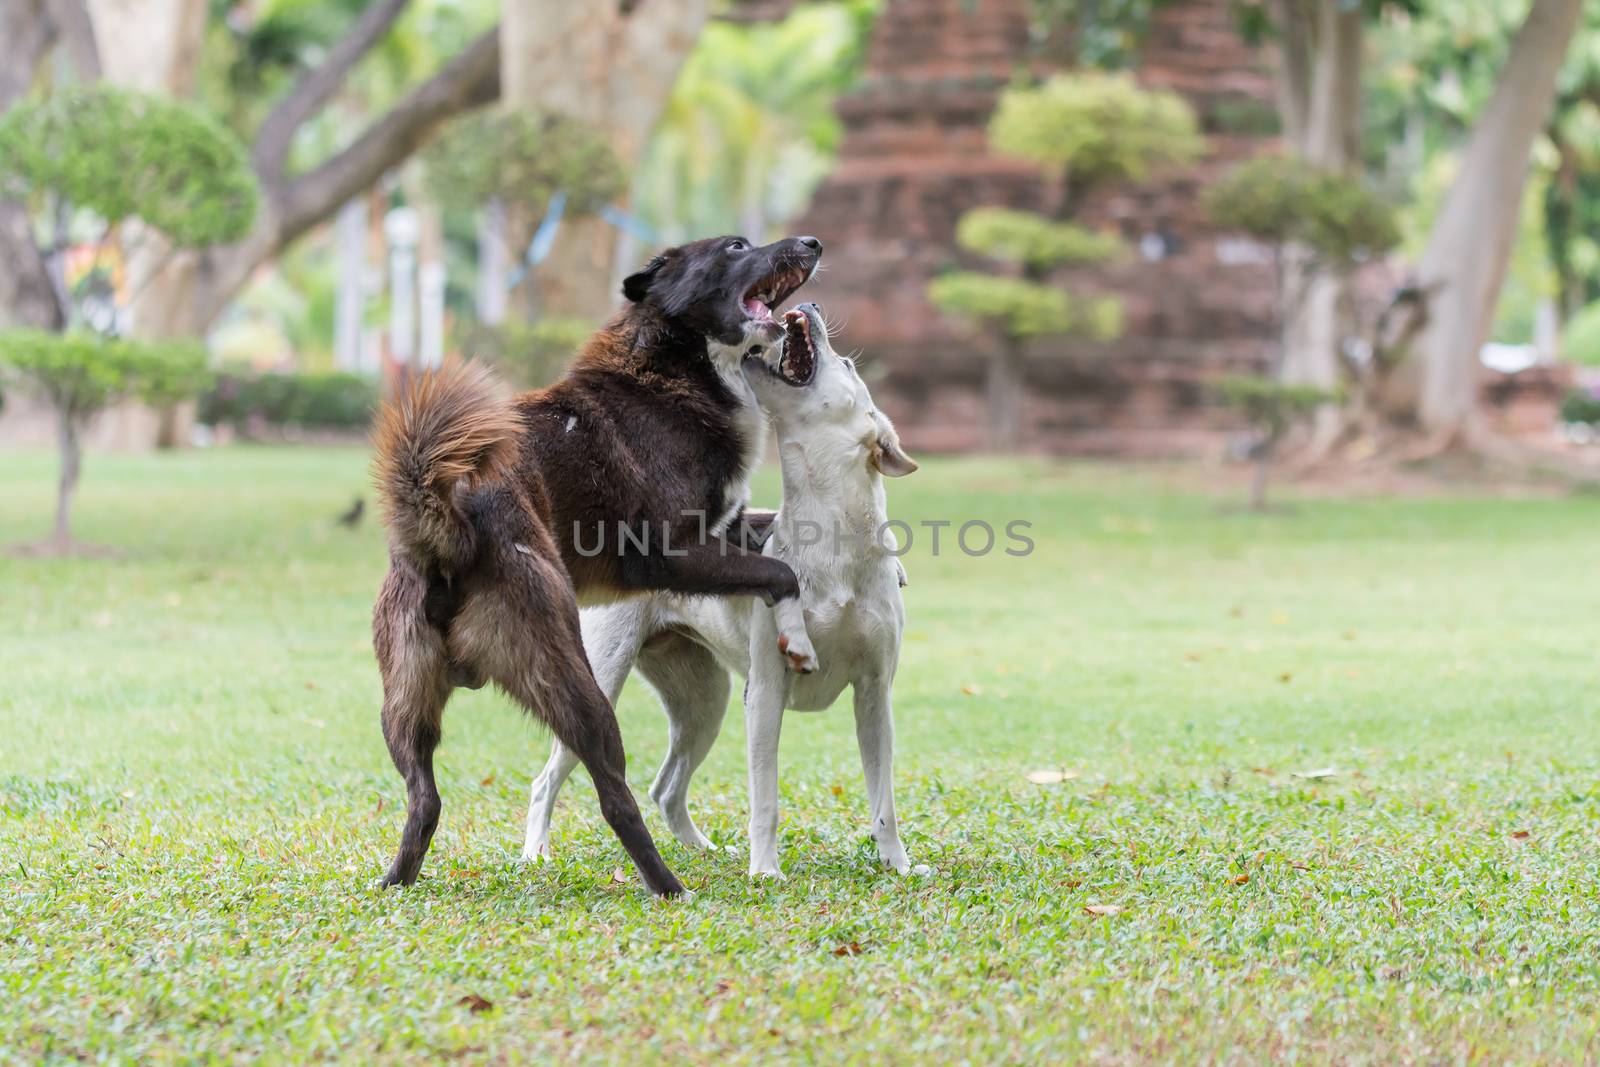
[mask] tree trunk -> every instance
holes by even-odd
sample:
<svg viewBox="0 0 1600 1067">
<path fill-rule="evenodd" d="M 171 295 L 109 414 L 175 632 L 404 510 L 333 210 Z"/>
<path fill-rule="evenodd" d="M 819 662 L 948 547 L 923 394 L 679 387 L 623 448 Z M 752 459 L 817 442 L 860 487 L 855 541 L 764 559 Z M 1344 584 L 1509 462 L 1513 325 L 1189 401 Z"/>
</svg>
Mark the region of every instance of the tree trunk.
<svg viewBox="0 0 1600 1067">
<path fill-rule="evenodd" d="M 72 413 L 64 407 L 58 411 L 58 443 L 60 458 L 57 505 L 51 545 L 57 550 L 64 553 L 72 543 L 70 520 L 73 499 L 81 471 L 82 450 L 81 433 L 82 428 Z"/>
<path fill-rule="evenodd" d="M 1412 344 L 1408 358 L 1391 376 L 1384 406 L 1391 415 L 1417 422 L 1429 435 L 1441 439 L 1462 438 L 1471 431 L 1476 410 L 1481 348 L 1488 339 L 1517 228 L 1532 146 L 1553 108 L 1558 71 L 1575 33 L 1584 0 L 1536 0 L 1513 45 L 1492 97 L 1474 128 L 1457 177 L 1434 224 L 1417 272 L 1423 286 L 1439 286 L 1427 323 Z"/>
<path fill-rule="evenodd" d="M 335 365 L 341 372 L 354 373 L 360 370 L 362 336 L 365 317 L 367 279 L 369 271 L 366 255 L 367 224 L 367 204 L 360 196 L 353 198 L 340 209 L 335 226 L 335 236 L 337 268 L 334 343 Z"/>
<path fill-rule="evenodd" d="M 26 209 L 21 203 L 0 200 L 0 327 L 16 326 L 55 331 L 64 325 L 65 315 L 57 300 Z M 57 36 L 54 25 L 48 17 L 45 0 L 5 0 L 0 3 L 0 114 L 5 112 L 30 89 L 38 64 Z"/>
<path fill-rule="evenodd" d="M 105 80 L 137 91 L 161 96 L 188 97 L 194 91 L 205 30 L 206 0 L 88 0 L 99 37 L 117 44 L 102 57 L 102 72 Z M 134 222 L 125 227 L 123 246 L 130 284 L 129 333 L 139 338 L 160 339 L 193 336 L 203 331 L 194 302 L 196 257 L 192 252 L 176 252 L 160 234 Z M 161 407 L 155 442 L 161 448 L 176 448 L 187 442 L 193 427 L 193 405 L 180 403 Z"/>
<path fill-rule="evenodd" d="M 491 327 L 504 322 L 507 303 L 507 284 L 509 273 L 506 214 L 503 203 L 496 199 L 485 205 L 478 221 L 478 284 L 476 311 L 480 322 Z"/>
<path fill-rule="evenodd" d="M 1314 8 L 1296 0 L 1279 0 L 1283 52 L 1278 72 L 1283 125 L 1294 152 L 1313 165 L 1346 172 L 1359 164 L 1361 147 L 1363 16 L 1359 5 L 1346 5 L 1334 0 L 1315 0 Z M 1341 379 L 1339 349 L 1355 324 L 1349 312 L 1348 279 L 1320 272 L 1301 250 L 1290 249 L 1282 281 L 1283 347 L 1277 373 L 1283 382 L 1333 390 Z M 1319 448 L 1338 433 L 1338 412 L 1329 405 L 1314 418 L 1312 449 Z"/>
<path fill-rule="evenodd" d="M 645 0 L 639 3 L 576 4 L 568 0 L 523 0 L 505 5 L 502 41 L 503 102 L 508 107 L 559 112 L 592 125 L 606 138 L 626 170 L 636 167 L 670 94 L 680 68 L 708 20 L 708 0 Z M 530 274 L 519 302 L 530 308 L 535 300 L 541 313 L 600 318 L 610 313 L 618 300 L 611 287 L 617 241 L 609 226 L 598 219 L 565 218 L 547 259 Z M 522 241 L 536 220 L 523 220 Z"/>
<path fill-rule="evenodd" d="M 1014 453 L 1021 437 L 1022 410 L 1025 391 L 1024 358 L 1021 343 L 1007 338 L 991 355 L 986 370 L 986 384 L 988 415 L 988 446 L 995 453 L 1006 454 Z"/>
<path fill-rule="evenodd" d="M 1272 457 L 1264 447 L 1254 460 L 1249 493 L 1249 510 L 1260 513 L 1267 511 L 1267 493 Z"/>
</svg>

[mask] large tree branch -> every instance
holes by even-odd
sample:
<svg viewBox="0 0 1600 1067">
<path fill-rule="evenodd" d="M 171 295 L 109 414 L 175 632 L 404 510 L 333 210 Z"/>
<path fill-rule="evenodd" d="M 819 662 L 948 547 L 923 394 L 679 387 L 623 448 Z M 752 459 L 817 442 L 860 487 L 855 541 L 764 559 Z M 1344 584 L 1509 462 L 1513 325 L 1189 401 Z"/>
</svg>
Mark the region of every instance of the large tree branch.
<svg viewBox="0 0 1600 1067">
<path fill-rule="evenodd" d="M 261 180 L 269 182 L 281 176 L 296 133 L 340 88 L 351 71 L 390 29 L 409 4 L 410 0 L 373 0 L 346 34 L 331 48 L 322 64 L 304 77 L 269 113 L 258 131 L 253 152 L 253 164 Z"/>
<path fill-rule="evenodd" d="M 1313 62 L 1317 19 L 1308 6 L 1308 0 L 1274 0 L 1273 7 L 1280 46 L 1278 60 L 1274 70 L 1281 124 L 1286 138 L 1295 151 L 1301 151 L 1309 128 L 1312 103 Z"/>
<path fill-rule="evenodd" d="M 329 216 L 352 197 L 373 185 L 385 172 L 411 156 L 443 122 L 461 112 L 494 101 L 500 92 L 499 27 L 486 33 L 361 134 L 353 143 L 317 167 L 289 181 L 278 198 L 280 248 Z"/>
<path fill-rule="evenodd" d="M 341 206 L 373 185 L 384 173 L 408 159 L 448 118 L 498 99 L 500 88 L 499 27 L 483 35 L 335 155 L 309 171 L 291 178 L 263 178 L 266 201 L 254 232 L 239 243 L 206 250 L 202 255 L 200 279 L 195 298 L 199 321 L 209 324 L 255 268 L 312 228 L 332 216 Z"/>
</svg>

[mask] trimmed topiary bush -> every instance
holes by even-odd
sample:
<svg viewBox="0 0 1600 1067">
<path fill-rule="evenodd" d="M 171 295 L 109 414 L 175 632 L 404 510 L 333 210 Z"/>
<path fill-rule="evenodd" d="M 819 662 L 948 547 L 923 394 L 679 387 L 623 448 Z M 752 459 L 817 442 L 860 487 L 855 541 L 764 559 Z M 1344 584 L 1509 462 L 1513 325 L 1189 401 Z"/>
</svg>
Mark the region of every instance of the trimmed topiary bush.
<svg viewBox="0 0 1600 1067">
<path fill-rule="evenodd" d="M 1214 388 L 1223 404 L 1238 409 L 1257 432 L 1249 452 L 1254 468 L 1250 497 L 1251 510 L 1262 511 L 1267 509 L 1267 488 L 1270 469 L 1279 444 L 1293 426 L 1311 418 L 1320 407 L 1338 399 L 1337 393 L 1312 386 L 1286 384 L 1256 375 L 1242 375 L 1221 379 Z"/>
<path fill-rule="evenodd" d="M 155 404 L 170 403 L 194 395 L 209 379 L 204 348 L 195 341 L 142 342 L 109 338 L 85 332 L 0 331 L 0 376 L 10 386 L 36 393 L 55 409 L 62 464 L 54 529 L 46 548 L 63 553 L 73 549 L 70 522 L 72 500 L 81 470 L 83 433 L 98 414 L 119 400 L 135 396 Z"/>
<path fill-rule="evenodd" d="M 567 212 L 590 215 L 620 196 L 627 189 L 627 177 L 614 152 L 600 135 L 579 121 L 560 115 L 490 109 L 455 121 L 423 154 L 429 193 L 444 207 L 471 213 L 493 200 L 531 216 L 542 215 L 556 191 L 567 195 Z"/>
<path fill-rule="evenodd" d="M 1043 169 L 1056 203 L 1051 215 L 991 207 L 970 210 L 957 224 L 957 242 L 964 250 L 991 259 L 997 267 L 989 271 L 953 271 L 931 281 L 928 298 L 944 311 L 986 324 L 1000 333 L 1002 344 L 988 356 L 989 441 L 992 448 L 1007 452 L 1017 444 L 1024 380 L 1022 341 L 1047 336 L 1073 336 L 1101 342 L 1119 337 L 1123 328 L 1123 304 L 1113 297 L 1079 297 L 1048 281 L 1049 272 L 1064 266 L 1105 262 L 1121 252 L 1122 243 L 1116 235 L 1095 232 L 1067 221 L 1084 193 L 1101 180 L 1140 180 L 1156 167 L 1193 158 L 1202 143 L 1189 107 L 1174 94 L 1144 91 L 1126 76 L 1086 73 L 1056 76 L 1036 86 L 1004 92 L 988 129 L 994 149 L 1029 159 Z"/>
<path fill-rule="evenodd" d="M 1204 209 L 1218 224 L 1241 231 L 1275 247 L 1296 244 L 1306 247 L 1326 270 L 1346 271 L 1362 261 L 1384 255 L 1398 245 L 1401 235 L 1394 207 L 1355 178 L 1287 156 L 1268 155 L 1246 162 L 1204 193 Z"/>
<path fill-rule="evenodd" d="M 58 90 L 49 96 L 17 105 L 0 118 L 0 188 L 17 197 L 38 200 L 48 196 L 99 216 L 110 227 L 135 216 L 179 246 L 194 247 L 238 240 L 250 230 L 257 208 L 257 187 L 242 145 L 223 127 L 194 105 L 101 84 Z"/>
</svg>

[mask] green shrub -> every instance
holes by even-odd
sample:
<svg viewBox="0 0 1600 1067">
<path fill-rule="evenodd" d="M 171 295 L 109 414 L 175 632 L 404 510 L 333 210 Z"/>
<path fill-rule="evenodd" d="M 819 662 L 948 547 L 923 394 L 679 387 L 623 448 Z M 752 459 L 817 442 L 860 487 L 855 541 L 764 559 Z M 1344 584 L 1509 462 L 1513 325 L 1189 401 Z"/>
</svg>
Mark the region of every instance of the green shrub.
<svg viewBox="0 0 1600 1067">
<path fill-rule="evenodd" d="M 148 342 L 108 338 L 86 332 L 55 333 L 21 330 L 0 333 L 0 375 L 15 385 L 38 393 L 60 412 L 83 423 L 114 402 L 132 396 L 157 404 L 168 403 L 193 395 L 209 382 L 205 351 L 197 341 Z"/>
<path fill-rule="evenodd" d="M 223 375 L 199 400 L 198 421 L 208 425 L 230 425 L 245 433 L 257 422 L 273 426 L 333 430 L 360 430 L 366 428 L 379 401 L 379 384 L 375 379 L 349 373 L 267 373 Z"/>
<path fill-rule="evenodd" d="M 492 326 L 480 323 L 470 323 L 458 332 L 457 347 L 470 358 L 490 362 L 508 381 L 525 388 L 541 388 L 559 378 L 579 348 L 595 330 L 594 324 L 586 319 L 551 317 L 530 324 L 511 321 Z"/>
<path fill-rule="evenodd" d="M 1600 426 L 1600 390 L 1578 388 L 1568 392 L 1563 401 L 1560 411 L 1560 421 L 1567 423 L 1577 423 Z"/>
<path fill-rule="evenodd" d="M 1068 174 L 1075 183 L 1109 180 L 1142 180 L 1156 166 L 1186 162 L 1198 155 L 1204 146 L 1193 113 L 1184 101 L 1174 93 L 1141 89 L 1128 75 L 1083 72 L 1057 75 L 1035 87 L 1013 88 L 1003 93 L 989 127 L 989 141 L 996 150 L 1033 161 L 1054 174 Z"/>
<path fill-rule="evenodd" d="M 1297 243 L 1307 246 L 1331 268 L 1343 270 L 1363 260 L 1385 254 L 1399 244 L 1401 235 L 1394 207 L 1353 178 L 1291 157 L 1271 155 L 1245 162 L 1205 192 L 1203 203 L 1208 214 L 1220 224 L 1274 245 Z"/>
<path fill-rule="evenodd" d="M 1042 270 L 1071 263 L 1080 264 L 1103 261 L 1113 256 L 1123 245 L 1115 235 L 1099 233 L 1068 223 L 1054 222 L 1033 213 L 1000 208 L 979 208 L 968 212 L 959 220 L 956 237 L 961 248 L 1003 261 Z"/>
<path fill-rule="evenodd" d="M 1292 385 L 1257 376 L 1239 375 L 1221 379 L 1214 388 L 1223 403 L 1240 411 L 1244 417 L 1266 435 L 1274 438 L 1280 436 L 1294 423 L 1308 417 L 1323 405 L 1338 400 L 1338 394 L 1334 391 L 1310 385 Z"/>
<path fill-rule="evenodd" d="M 18 196 L 57 197 L 74 207 L 92 211 L 110 225 L 136 217 L 180 246 L 191 247 L 237 240 L 250 230 L 257 207 L 257 188 L 242 145 L 223 127 L 192 104 L 100 84 L 64 89 L 14 107 L 0 119 L 0 188 Z"/>
<path fill-rule="evenodd" d="M 169 404 L 196 393 L 209 379 L 204 348 L 195 341 L 141 342 L 75 331 L 63 333 L 19 330 L 0 332 L 0 382 L 19 385 L 40 395 L 56 414 L 61 463 L 54 531 L 46 547 L 61 554 L 75 550 L 70 527 L 71 507 L 82 466 L 83 432 L 92 420 L 110 404 L 126 397 L 139 397 L 156 404 Z"/>
<path fill-rule="evenodd" d="M 558 190 L 567 193 L 567 212 L 589 215 L 618 197 L 627 187 L 626 171 L 603 137 L 582 123 L 561 115 L 490 109 L 455 121 L 424 154 L 427 186 L 431 195 L 446 208 L 474 212 L 493 199 L 537 217 Z"/>
<path fill-rule="evenodd" d="M 939 276 L 930 283 L 929 296 L 942 309 L 972 318 L 989 320 L 1001 325 L 1008 335 L 1024 337 L 1064 331 L 1070 326 L 1071 318 L 1067 294 L 1063 291 L 1008 277 L 971 272 L 958 271 Z"/>
</svg>

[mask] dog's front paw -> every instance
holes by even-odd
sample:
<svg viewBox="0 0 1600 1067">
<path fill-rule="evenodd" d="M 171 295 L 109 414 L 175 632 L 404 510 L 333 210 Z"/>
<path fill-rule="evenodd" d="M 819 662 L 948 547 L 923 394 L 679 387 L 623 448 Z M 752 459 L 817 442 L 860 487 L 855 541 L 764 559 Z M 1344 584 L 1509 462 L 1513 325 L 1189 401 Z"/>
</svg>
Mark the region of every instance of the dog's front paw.
<svg viewBox="0 0 1600 1067">
<path fill-rule="evenodd" d="M 749 874 L 750 878 L 755 881 L 761 881 L 768 880 L 778 882 L 786 881 L 786 877 L 776 863 L 752 863 Z"/>
<path fill-rule="evenodd" d="M 798 634 L 780 633 L 778 639 L 779 652 L 784 656 L 787 668 L 797 673 L 808 674 L 818 670 L 818 663 L 815 651 L 810 642 L 808 635 L 802 631 Z"/>
<path fill-rule="evenodd" d="M 547 839 L 538 842 L 530 841 L 525 845 L 521 857 L 523 863 L 548 863 L 553 861 L 553 855 L 550 843 Z"/>
</svg>

